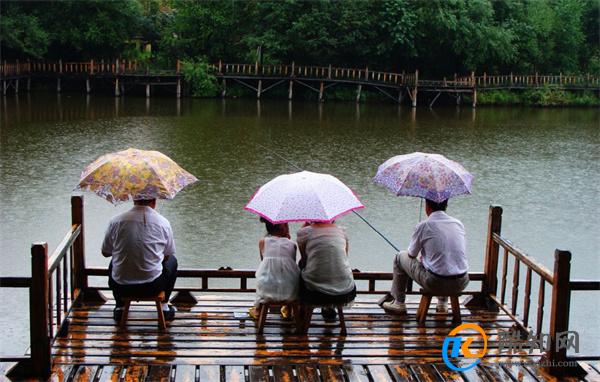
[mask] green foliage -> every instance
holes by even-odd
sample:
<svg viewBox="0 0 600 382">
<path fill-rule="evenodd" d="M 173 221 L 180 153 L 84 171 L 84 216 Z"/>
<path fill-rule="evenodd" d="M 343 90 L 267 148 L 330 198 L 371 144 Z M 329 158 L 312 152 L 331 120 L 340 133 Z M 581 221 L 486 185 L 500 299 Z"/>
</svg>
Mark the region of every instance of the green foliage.
<svg viewBox="0 0 600 382">
<path fill-rule="evenodd" d="M 0 9 L 2 14 L 0 18 L 0 32 L 2 48 L 4 58 L 12 52 L 16 56 L 21 55 L 30 56 L 34 58 L 41 58 L 47 51 L 49 43 L 49 35 L 44 29 L 35 15 L 23 13 L 17 3 L 0 3 Z"/>
<path fill-rule="evenodd" d="M 550 86 L 540 88 L 526 91 L 519 93 L 506 90 L 499 90 L 483 91 L 478 94 L 478 103 L 481 105 L 516 105 L 539 106 L 596 106 L 600 105 L 600 98 L 591 92 L 587 92 L 577 93 L 564 91 Z"/>
<path fill-rule="evenodd" d="M 437 78 L 474 71 L 491 73 L 550 73 L 600 72 L 600 1 L 596 0 L 314 0 L 208 1 L 168 0 L 115 0 L 59 1 L 41 1 L 0 2 L 1 47 L 4 57 L 28 56 L 50 58 L 77 59 L 126 57 L 144 60 L 155 65 L 173 66 L 176 59 L 192 61 L 202 58 L 210 62 L 253 62 L 258 60 L 257 48 L 261 47 L 263 64 L 289 63 L 362 67 L 393 71 L 420 69 L 421 78 Z M 152 44 L 152 59 L 135 45 L 141 42 Z"/>
<path fill-rule="evenodd" d="M 185 80 L 191 88 L 191 95 L 195 97 L 215 97 L 217 94 L 219 89 L 215 75 L 211 71 L 207 63 L 203 61 L 199 61 L 195 62 L 191 61 L 182 62 L 182 71 Z"/>
</svg>

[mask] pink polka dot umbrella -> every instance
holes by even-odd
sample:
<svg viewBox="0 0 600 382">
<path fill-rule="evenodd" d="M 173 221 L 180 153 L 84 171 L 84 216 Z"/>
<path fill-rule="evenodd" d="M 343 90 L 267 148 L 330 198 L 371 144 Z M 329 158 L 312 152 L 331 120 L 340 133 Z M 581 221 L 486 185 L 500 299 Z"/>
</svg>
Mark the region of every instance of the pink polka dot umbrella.
<svg viewBox="0 0 600 382">
<path fill-rule="evenodd" d="M 330 222 L 342 215 L 364 207 L 352 190 L 334 176 L 327 174 L 315 173 L 307 171 L 278 176 L 259 188 L 244 209 L 261 216 L 275 224 L 300 221 Z"/>
<path fill-rule="evenodd" d="M 463 166 L 439 154 L 433 154 L 417 152 L 409 154 L 394 156 L 379 166 L 377 173 L 373 180 L 374 182 L 385 186 L 398 196 L 412 196 L 424 198 L 437 202 L 441 202 L 455 196 L 470 193 L 473 179 L 473 175 L 466 170 Z"/>
</svg>

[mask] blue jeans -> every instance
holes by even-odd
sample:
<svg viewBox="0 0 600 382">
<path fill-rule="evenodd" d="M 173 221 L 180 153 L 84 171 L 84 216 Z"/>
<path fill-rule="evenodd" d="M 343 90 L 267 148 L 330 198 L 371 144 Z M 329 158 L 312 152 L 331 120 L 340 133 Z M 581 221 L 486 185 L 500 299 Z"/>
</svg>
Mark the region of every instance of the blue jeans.
<svg viewBox="0 0 600 382">
<path fill-rule="evenodd" d="M 165 292 L 165 302 L 168 302 L 176 281 L 178 262 L 174 255 L 170 255 L 167 260 L 162 263 L 163 269 L 161 275 L 151 282 L 139 284 L 118 284 L 112 277 L 112 260 L 109 266 L 109 279 L 108 284 L 113 293 L 117 307 L 123 306 L 122 297 L 127 296 L 153 296 L 163 291 Z"/>
</svg>

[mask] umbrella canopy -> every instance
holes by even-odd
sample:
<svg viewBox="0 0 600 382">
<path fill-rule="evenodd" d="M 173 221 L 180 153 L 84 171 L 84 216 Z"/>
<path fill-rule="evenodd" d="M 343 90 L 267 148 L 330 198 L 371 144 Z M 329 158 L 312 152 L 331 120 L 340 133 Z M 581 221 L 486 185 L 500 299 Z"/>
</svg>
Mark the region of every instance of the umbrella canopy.
<svg viewBox="0 0 600 382">
<path fill-rule="evenodd" d="M 399 155 L 391 158 L 379 166 L 377 173 L 373 180 L 376 183 L 384 185 L 398 196 L 412 196 L 425 198 L 437 202 L 441 202 L 454 196 L 470 193 L 473 177 L 463 166 L 458 163 L 448 159 L 444 155 L 416 152 L 411 154 Z"/>
<path fill-rule="evenodd" d="M 83 170 L 79 183 L 75 189 L 92 191 L 112 203 L 117 204 L 131 199 L 172 199 L 182 188 L 197 181 L 196 177 L 183 169 L 167 156 L 157 151 L 147 151 L 130 148 L 123 151 L 107 154 L 100 157 Z"/>
<path fill-rule="evenodd" d="M 257 214 L 275 224 L 298 221 L 330 222 L 344 214 L 364 207 L 350 188 L 338 179 L 332 175 L 304 171 L 296 173 L 278 176 L 259 188 L 244 209 Z"/>
</svg>

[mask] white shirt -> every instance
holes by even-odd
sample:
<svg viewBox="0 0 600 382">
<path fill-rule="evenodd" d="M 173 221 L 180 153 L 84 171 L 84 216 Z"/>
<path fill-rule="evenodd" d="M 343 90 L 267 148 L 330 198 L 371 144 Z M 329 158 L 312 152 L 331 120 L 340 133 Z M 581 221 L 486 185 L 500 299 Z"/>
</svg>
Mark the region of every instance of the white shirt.
<svg viewBox="0 0 600 382">
<path fill-rule="evenodd" d="M 416 226 L 408 250 L 410 257 L 417 257 L 420 251 L 422 255 L 422 263 L 425 268 L 441 276 L 459 275 L 468 271 L 468 264 L 466 256 L 466 243 L 464 226 L 460 221 L 448 215 L 443 211 L 435 211 L 429 215 L 428 219 L 421 222 Z"/>
<path fill-rule="evenodd" d="M 151 282 L 162 274 L 162 264 L 164 257 L 175 254 L 175 247 L 172 230 L 169 221 L 149 206 L 135 206 L 128 211 L 115 217 L 110 222 L 102 246 L 102 253 L 112 255 L 112 277 L 118 284 L 137 284 Z"/>
</svg>

